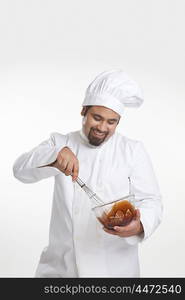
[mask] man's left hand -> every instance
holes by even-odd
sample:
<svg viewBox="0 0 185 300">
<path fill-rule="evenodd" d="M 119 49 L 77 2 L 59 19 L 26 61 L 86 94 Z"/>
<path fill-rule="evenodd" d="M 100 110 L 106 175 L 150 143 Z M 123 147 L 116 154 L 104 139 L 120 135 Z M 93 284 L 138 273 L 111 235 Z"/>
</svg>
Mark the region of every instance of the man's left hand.
<svg viewBox="0 0 185 300">
<path fill-rule="evenodd" d="M 141 234 L 144 231 L 143 228 L 142 224 L 140 220 L 140 213 L 138 208 L 136 211 L 136 214 L 132 221 L 127 225 L 125 226 L 114 226 L 114 230 L 110 230 L 104 227 L 104 231 L 110 234 L 115 235 L 122 237 L 128 237 Z"/>
</svg>

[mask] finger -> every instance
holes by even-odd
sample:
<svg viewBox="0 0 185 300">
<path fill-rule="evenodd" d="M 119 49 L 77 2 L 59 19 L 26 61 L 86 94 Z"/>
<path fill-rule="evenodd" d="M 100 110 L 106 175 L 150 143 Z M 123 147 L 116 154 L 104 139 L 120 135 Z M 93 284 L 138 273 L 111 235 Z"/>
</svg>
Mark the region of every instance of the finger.
<svg viewBox="0 0 185 300">
<path fill-rule="evenodd" d="M 133 225 L 131 220 L 131 223 L 125 226 L 114 226 L 114 231 L 118 233 L 119 234 L 126 236 L 128 236 L 133 230 Z"/>
<path fill-rule="evenodd" d="M 122 233 L 126 232 L 128 231 L 124 229 L 126 228 L 119 226 L 114 226 L 114 227 L 115 232 Z"/>
<path fill-rule="evenodd" d="M 66 169 L 67 163 L 68 162 L 64 159 L 60 157 L 58 157 L 57 160 L 58 165 L 60 169 L 62 172 Z"/>
<path fill-rule="evenodd" d="M 130 230 L 126 230 L 124 225 L 123 227 L 118 226 L 114 226 L 114 229 L 117 235 L 121 237 L 129 237 L 133 235 L 132 231 Z"/>
<path fill-rule="evenodd" d="M 57 159 L 58 164 L 61 166 L 62 164 L 63 159 L 60 155 Z"/>
<path fill-rule="evenodd" d="M 140 220 L 140 213 L 139 209 L 136 209 L 136 213 L 134 219 L 136 220 Z"/>
<path fill-rule="evenodd" d="M 73 164 L 72 162 L 68 162 L 67 166 L 66 167 L 65 172 L 64 172 L 66 176 L 68 176 L 72 174 Z"/>
<path fill-rule="evenodd" d="M 61 171 L 65 173 L 67 166 L 67 162 L 62 162 L 61 166 L 60 167 Z"/>
<path fill-rule="evenodd" d="M 73 167 L 73 171 L 71 172 L 73 172 L 72 179 L 73 181 L 77 181 L 76 180 L 78 176 L 79 170 L 79 166 L 78 161 L 76 161 Z"/>
<path fill-rule="evenodd" d="M 65 160 L 63 156 L 62 156 L 60 152 L 57 157 L 57 161 L 59 164 L 59 165 L 63 164 L 61 163 L 65 161 Z"/>
</svg>

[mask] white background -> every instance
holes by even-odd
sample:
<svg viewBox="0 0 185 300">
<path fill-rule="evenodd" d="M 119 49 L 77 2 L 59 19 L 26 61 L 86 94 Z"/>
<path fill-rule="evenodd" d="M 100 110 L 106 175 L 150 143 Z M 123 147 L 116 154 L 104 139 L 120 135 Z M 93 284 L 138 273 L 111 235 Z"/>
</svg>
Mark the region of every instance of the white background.
<svg viewBox="0 0 185 300">
<path fill-rule="evenodd" d="M 85 90 L 90 82 L 99 73 L 110 68 L 122 68 L 144 88 L 145 101 L 141 109 L 127 109 L 117 130 L 130 138 L 142 140 L 152 160 L 163 198 L 164 212 L 163 222 L 153 235 L 140 246 L 141 277 L 185 277 L 185 215 L 184 149 L 185 69 L 185 50 L 184 25 L 185 1 L 161 0 L 80 0 L 76 1 L 68 0 L 0 0 L 0 115 L 1 144 L 0 227 L 0 277 L 33 277 L 42 249 L 47 245 L 53 188 L 53 177 L 34 184 L 24 184 L 13 178 L 12 167 L 15 160 L 22 153 L 30 150 L 48 137 L 52 131 L 64 133 L 82 128 L 80 112 Z"/>
</svg>

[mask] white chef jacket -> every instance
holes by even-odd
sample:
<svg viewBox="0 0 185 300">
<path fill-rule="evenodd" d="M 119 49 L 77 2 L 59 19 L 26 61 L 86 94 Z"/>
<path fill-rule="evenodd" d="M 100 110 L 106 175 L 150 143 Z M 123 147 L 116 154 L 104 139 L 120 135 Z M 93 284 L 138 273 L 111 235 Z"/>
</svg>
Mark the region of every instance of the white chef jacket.
<svg viewBox="0 0 185 300">
<path fill-rule="evenodd" d="M 116 132 L 106 141 L 99 146 L 91 146 L 81 130 L 64 135 L 57 133 L 52 133 L 49 139 L 45 141 L 30 151 L 20 156 L 15 162 L 13 169 L 15 177 L 25 183 L 32 183 L 53 176 L 55 180 L 48 246 L 43 249 L 36 272 L 36 277 L 125 277 L 139 277 L 138 243 L 151 235 L 160 223 L 162 215 L 162 207 L 160 193 L 150 160 L 141 142 L 132 140 Z M 144 229 L 144 234 L 125 238 L 109 234 L 104 231 L 91 208 L 91 201 L 77 183 L 72 182 L 71 176 L 67 176 L 56 168 L 52 167 L 37 168 L 55 162 L 58 153 L 64 146 L 68 146 L 79 159 L 79 177 L 106 203 L 120 198 L 129 194 L 129 177 L 132 191 L 135 195 L 135 206 L 140 209 L 141 219 Z"/>
</svg>

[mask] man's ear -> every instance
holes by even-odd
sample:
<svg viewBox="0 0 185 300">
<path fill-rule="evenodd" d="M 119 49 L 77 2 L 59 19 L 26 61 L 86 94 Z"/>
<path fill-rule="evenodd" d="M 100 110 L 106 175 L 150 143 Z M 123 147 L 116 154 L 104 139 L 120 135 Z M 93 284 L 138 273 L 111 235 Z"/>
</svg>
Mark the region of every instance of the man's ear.
<svg viewBox="0 0 185 300">
<path fill-rule="evenodd" d="M 81 115 L 84 116 L 85 116 L 86 112 L 87 112 L 88 108 L 87 106 L 84 106 L 81 111 Z"/>
</svg>

